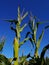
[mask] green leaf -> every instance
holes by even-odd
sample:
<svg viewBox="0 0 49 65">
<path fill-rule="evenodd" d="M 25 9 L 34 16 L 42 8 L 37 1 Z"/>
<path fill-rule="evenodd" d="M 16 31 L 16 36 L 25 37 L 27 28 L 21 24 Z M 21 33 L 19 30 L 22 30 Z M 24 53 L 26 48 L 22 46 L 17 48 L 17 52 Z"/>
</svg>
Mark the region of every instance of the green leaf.
<svg viewBox="0 0 49 65">
<path fill-rule="evenodd" d="M 20 5 L 18 8 L 18 20 L 19 24 L 21 24 L 21 20 L 20 9 Z"/>
<path fill-rule="evenodd" d="M 22 11 L 21 16 L 23 16 L 23 15 L 25 11 L 24 12 L 25 9 L 25 7 Z"/>
<path fill-rule="evenodd" d="M 31 28 L 31 32 L 33 32 L 32 25 L 32 23 L 31 25 L 29 20 L 29 24 L 28 22 L 29 26 L 30 30 Z"/>
<path fill-rule="evenodd" d="M 0 50 L 1 52 L 3 48 L 5 43 L 5 40 L 2 40 L 2 42 L 0 42 Z"/>
<path fill-rule="evenodd" d="M 30 38 L 29 39 L 30 41 L 33 47 L 34 47 L 34 40 Z"/>
<path fill-rule="evenodd" d="M 44 58 L 45 52 L 46 54 L 47 49 L 49 49 L 49 44 L 45 46 L 42 51 L 40 57 L 41 59 Z"/>
<path fill-rule="evenodd" d="M 49 23 L 48 21 L 38 21 L 37 24 L 40 24 Z"/>
<path fill-rule="evenodd" d="M 29 41 L 29 37 L 27 38 L 26 38 L 21 42 L 20 42 L 19 47 L 20 49 L 20 46 L 24 44 L 28 39 Z"/>
<path fill-rule="evenodd" d="M 33 37 L 33 33 L 29 32 L 28 31 L 25 37 L 26 39 L 30 33 Z"/>
<path fill-rule="evenodd" d="M 20 28 L 20 32 L 22 32 L 22 30 L 28 25 L 26 24 L 25 24 Z"/>
<path fill-rule="evenodd" d="M 35 44 L 36 42 L 36 38 L 37 26 L 35 26 L 33 34 L 33 38 Z"/>
<path fill-rule="evenodd" d="M 37 48 L 39 48 L 40 44 L 44 34 L 44 31 L 42 31 L 41 35 L 40 35 L 38 40 L 37 41 Z"/>
<path fill-rule="evenodd" d="M 26 12 L 21 18 L 22 21 L 28 14 L 28 12 Z"/>
<path fill-rule="evenodd" d="M 13 21 L 16 25 L 18 22 L 17 20 L 11 20 L 13 19 L 9 20 L 3 20 L 5 21 L 13 23 Z"/>
<path fill-rule="evenodd" d="M 0 54 L 0 61 L 5 63 L 5 65 L 11 65 L 11 64 L 8 58 L 7 58 L 3 55 Z"/>
</svg>

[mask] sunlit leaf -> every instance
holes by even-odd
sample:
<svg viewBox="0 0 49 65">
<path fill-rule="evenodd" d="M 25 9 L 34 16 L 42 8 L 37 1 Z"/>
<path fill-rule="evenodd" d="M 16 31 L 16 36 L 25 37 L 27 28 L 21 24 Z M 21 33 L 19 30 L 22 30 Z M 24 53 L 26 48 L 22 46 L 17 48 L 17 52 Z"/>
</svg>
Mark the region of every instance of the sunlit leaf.
<svg viewBox="0 0 49 65">
<path fill-rule="evenodd" d="M 28 39 L 29 41 L 29 38 L 30 37 L 26 38 L 21 42 L 20 41 L 19 47 L 24 44 Z"/>
<path fill-rule="evenodd" d="M 36 36 L 37 30 L 37 26 L 35 26 L 33 34 L 34 35 L 33 38 L 35 44 L 36 42 Z"/>
<path fill-rule="evenodd" d="M 26 24 L 25 24 L 20 28 L 20 32 L 22 32 L 22 30 L 28 25 Z"/>
<path fill-rule="evenodd" d="M 40 35 L 38 40 L 37 41 L 37 46 L 39 49 L 40 44 L 44 34 L 44 31 L 42 31 L 41 35 Z"/>
<path fill-rule="evenodd" d="M 19 24 L 21 24 L 21 20 L 20 9 L 20 5 L 18 8 L 18 20 Z"/>
<path fill-rule="evenodd" d="M 28 12 L 26 12 L 21 18 L 22 21 L 28 14 Z"/>
<path fill-rule="evenodd" d="M 24 13 L 25 7 L 22 11 L 21 16 L 22 17 Z"/>
</svg>

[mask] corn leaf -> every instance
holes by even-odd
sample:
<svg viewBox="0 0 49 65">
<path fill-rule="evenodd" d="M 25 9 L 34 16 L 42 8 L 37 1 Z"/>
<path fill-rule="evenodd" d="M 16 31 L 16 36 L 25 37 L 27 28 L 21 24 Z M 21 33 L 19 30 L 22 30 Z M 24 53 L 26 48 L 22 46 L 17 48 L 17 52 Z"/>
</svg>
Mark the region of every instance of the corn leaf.
<svg viewBox="0 0 49 65">
<path fill-rule="evenodd" d="M 45 27 L 45 29 L 49 28 L 49 25 Z"/>
<path fill-rule="evenodd" d="M 27 38 L 26 38 L 21 42 L 20 42 L 19 47 L 20 49 L 21 45 L 23 45 L 28 39 L 29 41 L 29 37 Z"/>
<path fill-rule="evenodd" d="M 9 20 L 3 20 L 5 21 L 13 23 L 13 21 L 16 25 L 18 22 L 17 20 L 11 20 L 13 19 Z"/>
<path fill-rule="evenodd" d="M 21 16 L 23 16 L 25 8 L 22 10 Z"/>
<path fill-rule="evenodd" d="M 20 25 L 21 23 L 21 18 L 20 11 L 20 7 L 18 7 L 18 19 Z"/>
<path fill-rule="evenodd" d="M 41 59 L 44 58 L 45 52 L 46 54 L 47 49 L 49 49 L 49 44 L 45 46 L 42 51 L 40 57 Z"/>
<path fill-rule="evenodd" d="M 36 38 L 37 26 L 35 26 L 33 34 L 34 35 L 33 38 L 35 44 L 36 42 Z"/>
<path fill-rule="evenodd" d="M 29 39 L 30 41 L 33 47 L 34 47 L 34 40 L 30 38 Z"/>
<path fill-rule="evenodd" d="M 44 31 L 42 31 L 41 35 L 40 35 L 38 40 L 37 41 L 37 48 L 39 48 L 40 44 L 44 34 Z"/>
<path fill-rule="evenodd" d="M 1 52 L 3 48 L 5 43 L 5 40 L 2 40 L 2 42 L 0 42 L 0 50 Z"/>
<path fill-rule="evenodd" d="M 22 30 L 28 25 L 26 24 L 25 24 L 20 28 L 20 32 L 22 32 Z"/>
<path fill-rule="evenodd" d="M 11 64 L 8 58 L 7 58 L 3 55 L 0 54 L 0 61 L 5 63 L 5 65 L 11 65 Z"/>
<path fill-rule="evenodd" d="M 28 12 L 26 12 L 21 18 L 22 21 L 28 14 Z"/>
<path fill-rule="evenodd" d="M 28 22 L 29 26 L 30 30 L 31 28 L 31 32 L 33 32 L 32 25 L 29 20 L 29 24 Z"/>
<path fill-rule="evenodd" d="M 13 59 L 14 58 L 9 58 L 9 60 L 12 64 Z"/>
<path fill-rule="evenodd" d="M 26 39 L 30 33 L 31 34 L 33 38 L 33 33 L 29 32 L 28 31 L 25 37 Z"/>
</svg>

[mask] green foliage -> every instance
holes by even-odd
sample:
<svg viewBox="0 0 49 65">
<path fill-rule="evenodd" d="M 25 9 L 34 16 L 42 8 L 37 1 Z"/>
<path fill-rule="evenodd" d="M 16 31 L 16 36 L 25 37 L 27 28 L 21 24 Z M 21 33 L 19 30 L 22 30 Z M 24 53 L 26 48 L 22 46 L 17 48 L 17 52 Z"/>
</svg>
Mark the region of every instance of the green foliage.
<svg viewBox="0 0 49 65">
<path fill-rule="evenodd" d="M 5 39 L 2 39 L 0 43 L 0 50 L 1 52 L 3 48 L 5 43 Z"/>
<path fill-rule="evenodd" d="M 9 58 L 7 58 L 3 55 L 0 54 L 0 63 L 1 65 L 3 61 L 5 64 L 6 65 L 11 65 L 10 61 L 7 59 Z"/>
<path fill-rule="evenodd" d="M 11 24 L 10 28 L 11 26 L 11 31 L 12 29 L 15 33 L 16 35 L 16 39 L 15 37 L 13 45 L 14 47 L 14 58 L 18 58 L 14 61 L 14 65 L 18 65 L 18 61 L 19 57 L 18 54 L 20 46 L 24 44 L 24 41 L 25 43 L 28 39 L 29 38 L 25 38 L 22 42 L 19 43 L 20 38 L 21 38 L 20 34 L 27 25 L 28 24 L 24 24 L 22 27 L 21 24 L 22 20 L 28 15 L 28 12 L 26 12 L 22 17 L 20 11 L 20 7 L 18 7 L 18 15 L 17 20 L 13 19 L 15 20 L 4 20 L 10 22 Z M 11 25 L 14 23 L 15 24 L 15 28 Z"/>
<path fill-rule="evenodd" d="M 19 42 L 21 37 L 20 33 L 22 32 L 27 25 L 27 24 L 25 24 L 21 26 L 21 24 L 24 19 L 28 14 L 28 12 L 26 12 L 26 13 L 22 15 L 20 11 L 20 7 L 18 7 L 18 15 L 17 19 L 11 20 L 13 19 L 8 20 L 4 20 L 11 23 L 10 27 L 12 31 L 13 30 L 15 32 L 16 36 L 14 39 L 13 45 L 14 53 L 13 51 L 14 57 L 15 58 L 9 59 L 4 56 L 5 55 L 0 55 L 0 65 L 2 65 L 2 61 L 3 63 L 4 61 L 5 65 L 11 65 L 11 62 L 14 61 L 14 65 L 26 65 L 25 63 L 27 58 L 29 58 L 30 57 L 33 59 L 29 60 L 29 64 L 28 65 L 46 65 L 44 57 L 46 50 L 49 49 L 49 44 L 43 48 L 42 52 L 41 53 L 40 58 L 38 52 L 38 51 L 40 47 L 40 44 L 43 38 L 44 32 L 45 29 L 49 28 L 49 25 L 45 27 L 44 28 L 39 36 L 38 40 L 37 38 L 36 40 L 37 32 L 39 31 L 37 31 L 40 24 L 42 24 L 46 22 L 42 22 L 38 21 L 36 22 L 37 17 L 35 16 L 32 17 L 32 13 L 30 17 L 31 19 L 28 24 L 30 29 L 32 31 L 27 32 L 25 39 L 21 42 Z M 18 55 L 19 51 L 19 48 L 28 40 L 30 40 L 31 43 L 34 48 L 35 45 L 35 48 L 34 57 L 31 57 L 30 54 L 30 53 L 26 56 L 19 57 L 19 53 Z M 0 42 L 0 51 L 2 51 L 4 44 L 5 40 L 2 40 L 1 44 Z M 14 29 L 13 24 L 15 24 L 15 28 Z M 31 38 L 27 36 L 31 35 Z M 22 13 L 24 12 L 23 10 Z M 20 62 L 19 60 L 20 58 Z"/>
</svg>

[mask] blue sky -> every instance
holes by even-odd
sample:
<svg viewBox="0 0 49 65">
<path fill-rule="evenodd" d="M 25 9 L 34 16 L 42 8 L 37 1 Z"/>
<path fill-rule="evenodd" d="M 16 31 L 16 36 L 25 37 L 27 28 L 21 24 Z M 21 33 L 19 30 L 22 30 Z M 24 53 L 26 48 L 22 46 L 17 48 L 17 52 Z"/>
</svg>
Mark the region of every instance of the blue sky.
<svg viewBox="0 0 49 65">
<path fill-rule="evenodd" d="M 21 13 L 24 8 L 26 12 L 27 11 L 30 12 L 31 11 L 33 15 L 38 16 L 36 17 L 40 19 L 40 21 L 42 21 L 49 20 L 49 0 L 0 0 L 0 38 L 3 36 L 5 36 L 6 40 L 4 47 L 3 52 L 2 52 L 5 56 L 11 58 L 9 57 L 13 57 L 13 40 L 15 36 L 15 33 L 11 30 L 10 29 L 10 23 L 8 22 L 3 21 L 3 19 L 17 19 L 17 11 L 18 5 L 20 5 Z M 40 54 L 42 50 L 43 47 L 49 43 L 49 29 L 45 30 L 44 36 L 40 46 L 39 53 Z M 23 45 L 20 49 L 19 55 L 23 55 L 22 54 L 23 51 L 25 56 L 26 55 L 31 51 L 30 48 L 31 45 L 29 41 Z M 40 25 L 39 29 L 40 28 L 38 31 L 37 36 L 38 38 L 39 33 L 40 35 L 41 30 L 44 26 L 45 25 Z M 25 28 L 22 33 L 24 34 L 20 36 L 22 36 L 22 40 L 23 39 L 26 33 L 27 29 L 28 28 Z M 29 20 L 28 18 L 30 17 L 28 16 L 27 15 L 26 19 L 24 19 L 23 23 Z M 47 51 L 45 55 L 46 56 L 48 56 L 49 55 Z M 33 53 L 34 52 L 31 52 L 31 56 Z M 34 49 L 31 50 L 34 51 Z M 47 25 L 49 24 L 44 24 Z"/>
</svg>

